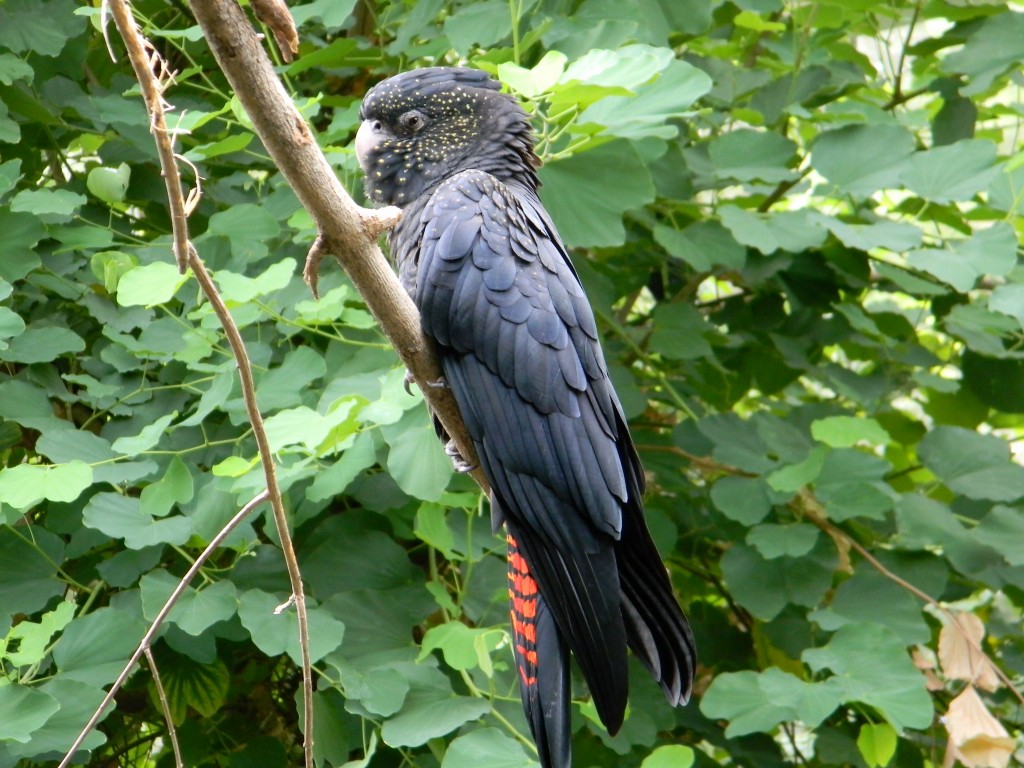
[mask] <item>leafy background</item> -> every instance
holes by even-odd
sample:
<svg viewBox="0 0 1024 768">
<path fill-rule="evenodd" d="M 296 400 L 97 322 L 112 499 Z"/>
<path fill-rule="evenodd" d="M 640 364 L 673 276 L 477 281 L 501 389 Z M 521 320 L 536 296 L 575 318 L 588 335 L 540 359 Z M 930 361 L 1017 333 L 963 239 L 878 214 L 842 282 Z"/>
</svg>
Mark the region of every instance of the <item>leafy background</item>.
<svg viewBox="0 0 1024 768">
<path fill-rule="evenodd" d="M 642 672 L 633 676 L 630 712 L 619 736 L 604 734 L 582 688 L 577 688 L 575 764 L 683 768 L 687 765 L 940 766 L 954 747 L 965 765 L 1005 765 L 1019 744 L 1024 706 L 957 632 L 950 610 L 1011 682 L 1024 677 L 1024 469 L 1015 458 L 1024 410 L 1024 272 L 1019 265 L 1024 156 L 1020 152 L 1024 14 L 1003 4 L 845 0 L 818 2 L 651 0 L 317 1 L 292 8 L 300 27 L 301 57 L 279 71 L 349 190 L 361 196 L 352 142 L 360 96 L 378 78 L 415 65 L 465 61 L 498 74 L 536 115 L 545 199 L 574 256 L 599 318 L 613 372 L 650 477 L 649 521 L 694 626 L 702 658 L 695 702 L 674 712 Z M 230 354 L 211 309 L 171 263 L 168 210 L 147 118 L 119 41 L 104 44 L 98 7 L 67 0 L 8 0 L 0 4 L 0 692 L 0 766 L 52 765 L 65 752 L 194 556 L 263 485 Z M 345 276 L 325 268 L 319 303 L 311 300 L 298 268 L 316 232 L 249 127 L 183 4 L 141 0 L 134 6 L 145 33 L 178 74 L 168 94 L 180 150 L 202 178 L 202 197 L 189 225 L 245 336 L 309 591 L 319 765 L 525 768 L 536 764 L 517 697 L 507 631 L 503 554 L 474 485 L 451 472 L 419 401 Z M 290 591 L 272 523 L 260 512 L 233 534 L 175 609 L 154 650 L 188 766 L 285 766 L 301 754 L 295 616 L 273 612 Z M 93 765 L 173 765 L 151 675 L 137 672 L 78 758 Z M 957 716 L 959 704 L 974 706 L 972 725 Z"/>
</svg>

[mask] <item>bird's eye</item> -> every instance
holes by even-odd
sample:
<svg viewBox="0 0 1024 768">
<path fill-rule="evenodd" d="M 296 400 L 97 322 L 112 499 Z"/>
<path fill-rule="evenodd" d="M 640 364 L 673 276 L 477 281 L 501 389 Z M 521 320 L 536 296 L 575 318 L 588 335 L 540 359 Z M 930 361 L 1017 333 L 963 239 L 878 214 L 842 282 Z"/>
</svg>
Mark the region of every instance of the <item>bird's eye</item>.
<svg viewBox="0 0 1024 768">
<path fill-rule="evenodd" d="M 416 110 L 411 110 L 399 116 L 399 124 L 404 128 L 413 132 L 418 131 L 426 125 L 427 119 L 424 114 Z"/>
</svg>

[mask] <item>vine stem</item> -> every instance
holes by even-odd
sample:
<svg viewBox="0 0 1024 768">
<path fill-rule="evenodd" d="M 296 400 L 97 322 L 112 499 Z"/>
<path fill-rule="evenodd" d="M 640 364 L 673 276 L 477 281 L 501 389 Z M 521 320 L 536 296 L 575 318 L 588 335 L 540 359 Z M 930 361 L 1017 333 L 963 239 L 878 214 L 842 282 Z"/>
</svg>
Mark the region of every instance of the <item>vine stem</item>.
<svg viewBox="0 0 1024 768">
<path fill-rule="evenodd" d="M 67 768 L 76 752 L 99 721 L 103 712 L 126 681 L 140 658 L 146 653 L 164 621 L 202 566 L 233 530 L 258 506 L 267 500 L 269 495 L 267 491 L 263 491 L 241 508 L 235 515 L 217 534 L 210 542 L 191 567 L 181 579 L 156 616 L 134 652 L 104 698 L 65 755 L 57 768 Z"/>
</svg>

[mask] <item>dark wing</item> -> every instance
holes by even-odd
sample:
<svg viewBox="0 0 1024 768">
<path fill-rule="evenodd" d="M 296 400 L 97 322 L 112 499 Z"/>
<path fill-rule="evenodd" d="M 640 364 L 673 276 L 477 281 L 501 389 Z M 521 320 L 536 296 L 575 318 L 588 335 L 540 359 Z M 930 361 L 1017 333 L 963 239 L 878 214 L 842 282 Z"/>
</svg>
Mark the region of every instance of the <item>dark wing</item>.
<svg viewBox="0 0 1024 768">
<path fill-rule="evenodd" d="M 607 376 L 592 311 L 578 280 L 541 211 L 539 201 L 524 189 L 515 192 L 485 173 L 469 170 L 442 183 L 425 206 L 415 294 L 425 332 L 439 343 L 443 369 L 477 449 L 482 468 L 492 485 L 494 511 L 515 522 L 518 543 L 559 629 L 580 664 L 603 722 L 613 732 L 621 725 L 627 692 L 626 641 L 614 547 L 623 527 L 623 506 L 637 488 L 628 485 L 621 455 L 621 411 Z"/>
</svg>

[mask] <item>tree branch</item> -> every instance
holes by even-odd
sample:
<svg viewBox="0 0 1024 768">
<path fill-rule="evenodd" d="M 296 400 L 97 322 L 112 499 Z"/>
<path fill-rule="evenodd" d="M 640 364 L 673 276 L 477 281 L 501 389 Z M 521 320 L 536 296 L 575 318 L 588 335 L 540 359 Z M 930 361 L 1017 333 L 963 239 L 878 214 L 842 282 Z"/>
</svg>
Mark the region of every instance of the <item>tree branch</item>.
<svg viewBox="0 0 1024 768">
<path fill-rule="evenodd" d="M 66 768 L 85 739 L 99 721 L 104 710 L 113 700 L 116 694 L 127 680 L 139 660 L 149 647 L 161 628 L 165 619 L 205 562 L 228 536 L 255 508 L 268 499 L 268 491 L 263 491 L 243 507 L 215 536 L 182 578 L 156 616 L 134 652 L 104 698 L 65 755 L 57 768 Z M 118 3 L 122 0 L 113 0 Z"/>
<path fill-rule="evenodd" d="M 422 333 L 417 309 L 375 242 L 382 226 L 398 221 L 394 209 L 375 210 L 359 207 L 344 189 L 320 150 L 312 133 L 279 80 L 257 34 L 235 0 L 192 0 L 190 5 L 214 55 L 253 124 L 256 133 L 314 221 L 320 233 L 311 253 L 307 273 L 315 292 L 315 266 L 322 254 L 331 254 L 340 262 L 420 389 L 430 409 L 454 441 L 462 457 L 474 468 L 480 463 L 449 388 L 428 386 L 443 376 L 433 347 Z M 470 473 L 482 488 L 490 490 L 479 467 Z"/>
</svg>

